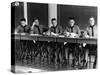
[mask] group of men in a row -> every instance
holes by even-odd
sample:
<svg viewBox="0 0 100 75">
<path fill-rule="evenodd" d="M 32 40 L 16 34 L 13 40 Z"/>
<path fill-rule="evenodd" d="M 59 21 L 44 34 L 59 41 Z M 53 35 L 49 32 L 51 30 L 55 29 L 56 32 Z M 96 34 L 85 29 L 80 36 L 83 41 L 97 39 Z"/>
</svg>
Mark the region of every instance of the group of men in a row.
<svg viewBox="0 0 100 75">
<path fill-rule="evenodd" d="M 28 25 L 26 25 L 26 21 L 25 19 L 21 19 L 20 21 L 20 25 L 15 29 L 15 33 L 23 33 L 36 34 L 45 35 L 43 34 L 50 36 L 54 36 L 65 35 L 65 37 L 72 37 L 70 38 L 77 37 L 81 37 L 81 36 L 86 38 L 89 37 L 96 37 L 97 39 L 97 25 L 95 23 L 94 17 L 90 17 L 88 23 L 88 25 L 84 33 L 85 34 L 81 34 L 81 31 L 78 25 L 75 25 L 75 19 L 73 18 L 69 18 L 69 22 L 67 26 L 66 24 L 66 28 L 64 29 L 59 25 L 57 24 L 57 20 L 56 18 L 52 18 L 51 20 L 52 26 L 50 27 L 46 27 L 42 25 L 41 26 L 38 19 L 35 19 L 32 24 L 32 26 Z M 64 54 L 65 56 L 66 61 L 68 59 L 70 59 L 71 54 L 73 59 L 74 60 L 75 60 L 75 51 L 77 54 L 77 47 L 79 47 L 79 44 L 73 43 L 66 43 L 68 44 L 63 44 L 65 48 L 64 49 L 63 51 L 65 52 L 62 52 L 66 54 Z M 97 60 L 97 55 L 90 55 L 89 57 L 90 52 L 92 51 L 96 51 L 97 49 L 97 45 L 91 45 L 87 44 L 84 46 L 85 50 L 84 56 L 85 55 L 84 59 L 86 63 L 88 62 L 88 58 L 92 56 L 93 61 L 92 59 L 93 65 L 92 63 L 92 68 L 95 68 L 96 66 L 96 64 L 95 64 Z M 73 60 L 74 66 L 75 64 L 75 63 Z"/>
</svg>

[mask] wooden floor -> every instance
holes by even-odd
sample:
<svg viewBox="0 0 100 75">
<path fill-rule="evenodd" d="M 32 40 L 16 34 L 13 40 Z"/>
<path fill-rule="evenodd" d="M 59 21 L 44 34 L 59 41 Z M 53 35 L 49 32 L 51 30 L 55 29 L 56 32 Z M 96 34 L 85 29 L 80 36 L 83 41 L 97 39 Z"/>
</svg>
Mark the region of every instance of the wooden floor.
<svg viewBox="0 0 100 75">
<path fill-rule="evenodd" d="M 56 66 L 54 63 L 50 63 L 50 64 L 46 62 L 41 62 L 41 61 L 37 59 L 33 62 L 26 62 L 22 63 L 19 61 L 20 62 L 16 62 L 15 69 L 15 73 L 27 73 L 40 72 L 54 71 L 63 71 L 74 70 L 78 70 L 89 69 L 91 69 L 87 67 L 81 68 L 79 67 L 81 66 L 77 65 L 73 67 L 72 65 L 68 64 L 62 64 L 64 65 L 60 64 L 56 64 Z M 90 67 L 91 67 L 91 66 L 90 65 Z"/>
</svg>

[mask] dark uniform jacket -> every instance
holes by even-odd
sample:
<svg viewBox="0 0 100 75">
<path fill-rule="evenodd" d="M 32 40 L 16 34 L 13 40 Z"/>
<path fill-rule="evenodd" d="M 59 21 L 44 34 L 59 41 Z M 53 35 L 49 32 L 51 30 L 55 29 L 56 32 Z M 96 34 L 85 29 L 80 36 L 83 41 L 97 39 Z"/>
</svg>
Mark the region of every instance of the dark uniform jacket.
<svg viewBox="0 0 100 75">
<path fill-rule="evenodd" d="M 24 26 L 20 25 L 16 28 L 16 32 L 19 33 L 29 33 L 30 31 L 30 26 L 28 25 Z"/>
<path fill-rule="evenodd" d="M 66 27 L 65 32 L 68 32 L 78 34 L 80 37 L 80 30 L 78 26 L 76 25 L 75 24 L 72 28 L 71 26 Z M 77 52 L 75 49 L 79 46 L 77 43 L 68 43 L 64 46 L 72 49 L 72 52 L 76 51 Z"/>
<path fill-rule="evenodd" d="M 97 25 L 92 26 L 94 27 L 91 26 L 87 27 L 86 30 L 86 34 L 89 36 L 97 38 L 98 37 L 97 33 L 98 33 Z M 93 27 L 93 31 L 92 29 Z"/>
<path fill-rule="evenodd" d="M 93 28 L 93 31 L 91 26 L 90 26 L 86 28 L 86 34 L 89 36 L 96 38 L 98 38 L 98 32 L 97 25 L 94 25 Z M 88 49 L 89 49 L 89 53 L 94 55 L 95 55 L 95 54 L 97 50 L 97 44 L 88 44 L 84 47 Z M 93 53 L 91 53 L 91 52 L 92 52 Z"/>
<path fill-rule="evenodd" d="M 42 33 L 48 30 L 48 29 L 49 28 L 42 25 L 36 26 L 38 25 L 34 25 L 33 29 L 31 31 L 32 34 L 44 34 Z"/>
<path fill-rule="evenodd" d="M 54 33 L 61 34 L 63 33 L 63 30 L 61 26 L 57 25 L 56 27 L 52 26 L 51 25 L 50 31 Z"/>
<path fill-rule="evenodd" d="M 66 27 L 65 31 L 66 31 L 71 33 L 80 34 L 80 30 L 78 26 L 76 25 L 75 24 L 72 28 L 71 26 Z"/>
</svg>

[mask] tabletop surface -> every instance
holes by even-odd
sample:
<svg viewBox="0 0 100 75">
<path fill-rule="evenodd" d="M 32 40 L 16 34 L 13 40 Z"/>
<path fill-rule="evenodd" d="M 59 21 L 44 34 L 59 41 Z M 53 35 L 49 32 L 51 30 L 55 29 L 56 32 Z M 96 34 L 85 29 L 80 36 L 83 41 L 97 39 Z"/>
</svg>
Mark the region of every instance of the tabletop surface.
<svg viewBox="0 0 100 75">
<path fill-rule="evenodd" d="M 97 38 L 78 38 L 74 37 L 76 38 L 64 37 L 63 35 L 57 36 L 45 36 L 37 34 L 31 34 L 33 35 L 27 34 L 12 34 L 11 37 L 12 35 L 12 39 L 26 40 L 33 40 L 44 41 L 48 41 L 61 42 L 65 42 L 78 43 L 84 43 L 93 44 L 97 44 Z"/>
</svg>

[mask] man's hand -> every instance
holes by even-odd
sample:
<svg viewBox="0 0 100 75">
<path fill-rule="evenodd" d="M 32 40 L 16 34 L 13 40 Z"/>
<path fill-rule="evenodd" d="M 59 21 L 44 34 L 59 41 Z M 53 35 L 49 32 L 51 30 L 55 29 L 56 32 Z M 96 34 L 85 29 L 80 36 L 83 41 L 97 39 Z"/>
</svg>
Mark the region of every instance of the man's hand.
<svg viewBox="0 0 100 75">
<path fill-rule="evenodd" d="M 42 34 L 50 36 L 51 35 L 50 31 L 46 31 L 48 32 L 45 32 Z"/>
<path fill-rule="evenodd" d="M 31 31 L 33 29 L 35 24 L 36 24 L 34 21 L 31 27 Z"/>
<path fill-rule="evenodd" d="M 87 46 L 86 45 L 86 43 L 83 43 L 83 47 Z"/>
<path fill-rule="evenodd" d="M 69 37 L 70 33 L 68 32 L 64 32 L 64 35 L 67 37 Z"/>
<path fill-rule="evenodd" d="M 51 32 L 51 35 L 56 36 L 60 35 L 59 34 Z"/>
<path fill-rule="evenodd" d="M 89 38 L 90 36 L 89 35 L 85 35 L 85 38 Z"/>
<path fill-rule="evenodd" d="M 69 33 L 69 37 L 73 38 L 78 37 L 79 37 L 79 35 L 74 33 Z"/>
</svg>

